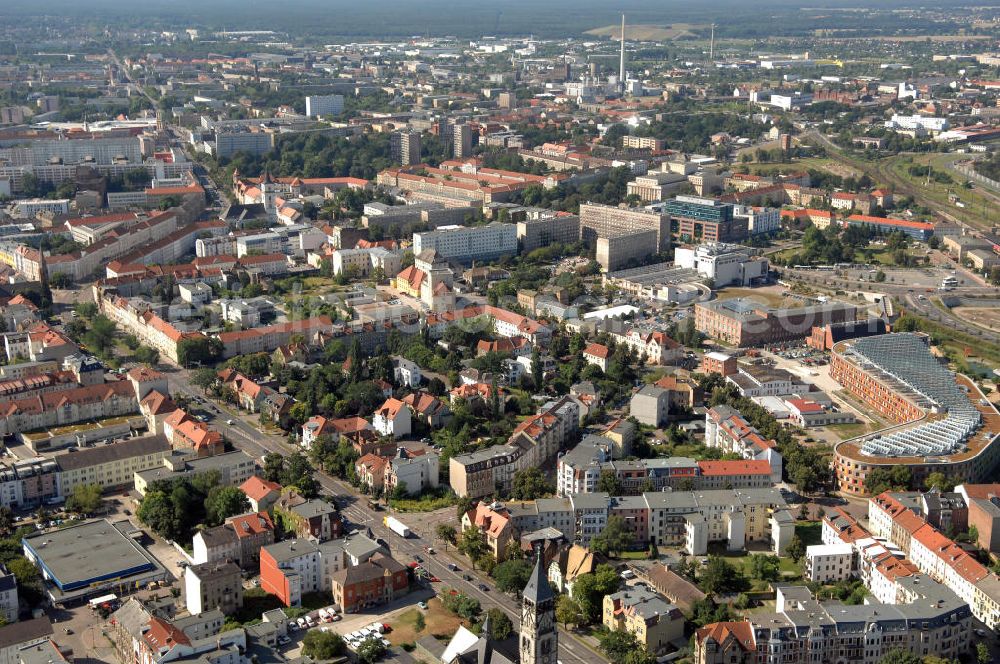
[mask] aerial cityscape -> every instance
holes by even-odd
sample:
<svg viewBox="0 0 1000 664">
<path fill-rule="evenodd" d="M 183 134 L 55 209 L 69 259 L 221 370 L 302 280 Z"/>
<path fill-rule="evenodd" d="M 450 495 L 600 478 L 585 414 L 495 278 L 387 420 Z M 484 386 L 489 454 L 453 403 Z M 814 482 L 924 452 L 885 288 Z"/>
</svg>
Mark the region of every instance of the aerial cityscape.
<svg viewBox="0 0 1000 664">
<path fill-rule="evenodd" d="M 741 2 L 510 0 L 473 5 L 437 0 L 238 2 L 234 0 L 6 0 L 0 19 L 0 664 L 997 664 L 1000 653 L 1000 8 L 959 4 Z"/>
</svg>

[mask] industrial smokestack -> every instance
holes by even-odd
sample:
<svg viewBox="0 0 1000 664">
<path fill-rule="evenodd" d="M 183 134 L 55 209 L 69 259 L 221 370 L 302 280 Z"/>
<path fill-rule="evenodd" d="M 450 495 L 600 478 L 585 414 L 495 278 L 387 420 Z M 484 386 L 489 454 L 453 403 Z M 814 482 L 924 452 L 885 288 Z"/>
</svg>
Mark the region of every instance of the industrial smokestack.
<svg viewBox="0 0 1000 664">
<path fill-rule="evenodd" d="M 624 12 L 622 16 L 621 41 L 620 63 L 619 82 L 624 91 L 625 77 L 625 24 L 626 24 Z"/>
</svg>

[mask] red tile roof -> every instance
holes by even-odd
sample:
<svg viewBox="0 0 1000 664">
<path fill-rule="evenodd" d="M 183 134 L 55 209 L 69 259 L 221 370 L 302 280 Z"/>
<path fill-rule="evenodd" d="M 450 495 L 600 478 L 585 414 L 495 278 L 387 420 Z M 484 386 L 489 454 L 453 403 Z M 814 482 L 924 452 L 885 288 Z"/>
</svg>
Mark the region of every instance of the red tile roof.
<svg viewBox="0 0 1000 664">
<path fill-rule="evenodd" d="M 274 530 L 274 525 L 270 515 L 266 511 L 254 513 L 233 517 L 229 521 L 238 539 L 250 537 Z"/>
<path fill-rule="evenodd" d="M 240 486 L 241 491 L 250 499 L 254 501 L 259 501 L 265 498 L 272 492 L 280 492 L 282 487 L 278 483 L 268 481 L 258 476 L 252 476 Z"/>
</svg>

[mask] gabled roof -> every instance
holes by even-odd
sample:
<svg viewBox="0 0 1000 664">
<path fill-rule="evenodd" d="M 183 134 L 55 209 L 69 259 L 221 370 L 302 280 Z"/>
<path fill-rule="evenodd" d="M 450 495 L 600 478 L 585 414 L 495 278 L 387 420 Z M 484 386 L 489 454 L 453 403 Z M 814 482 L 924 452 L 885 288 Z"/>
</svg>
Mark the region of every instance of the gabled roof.
<svg viewBox="0 0 1000 664">
<path fill-rule="evenodd" d="M 591 343 L 584 349 L 583 354 L 602 359 L 607 359 L 611 354 L 608 347 L 597 343 Z"/>
<path fill-rule="evenodd" d="M 394 398 L 389 398 L 376 410 L 375 415 L 380 416 L 388 420 L 393 420 L 405 405 L 402 401 Z"/>
<path fill-rule="evenodd" d="M 751 651 L 755 649 L 754 637 L 751 625 L 748 621 L 734 621 L 732 622 L 719 622 L 706 625 L 695 632 L 697 642 L 701 643 L 710 638 L 721 644 L 731 638 L 743 651 Z"/>
<path fill-rule="evenodd" d="M 280 484 L 268 481 L 258 476 L 252 476 L 243 483 L 239 488 L 250 500 L 259 501 L 265 498 L 273 492 L 280 492 L 282 488 Z"/>
<path fill-rule="evenodd" d="M 149 628 L 144 635 L 144 639 L 153 651 L 157 652 L 162 648 L 171 649 L 177 645 L 190 645 L 190 640 L 186 634 L 170 623 L 157 617 L 151 617 L 149 624 Z"/>
</svg>

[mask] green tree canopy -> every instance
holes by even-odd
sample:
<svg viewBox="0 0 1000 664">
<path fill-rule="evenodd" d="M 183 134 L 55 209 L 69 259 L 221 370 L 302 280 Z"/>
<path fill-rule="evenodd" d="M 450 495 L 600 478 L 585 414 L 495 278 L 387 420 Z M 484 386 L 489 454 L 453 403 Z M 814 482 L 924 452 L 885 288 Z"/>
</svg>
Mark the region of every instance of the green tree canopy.
<svg viewBox="0 0 1000 664">
<path fill-rule="evenodd" d="M 504 592 L 513 593 L 520 592 L 527 585 L 532 569 L 532 564 L 525 560 L 520 559 L 516 560 L 507 560 L 496 565 L 492 572 L 492 576 L 496 582 L 498 589 Z"/>
<path fill-rule="evenodd" d="M 545 477 L 540 468 L 536 467 L 531 467 L 515 472 L 512 482 L 511 498 L 515 500 L 533 500 L 544 497 L 553 493 L 554 489 Z"/>
<path fill-rule="evenodd" d="M 733 566 L 720 556 L 710 556 L 709 561 L 699 577 L 699 586 L 707 593 L 738 593 L 749 589 L 750 583 L 740 570 Z"/>
<path fill-rule="evenodd" d="M 229 517 L 245 513 L 250 509 L 250 502 L 246 495 L 236 486 L 217 486 L 211 490 L 205 501 L 206 513 L 206 521 L 211 525 L 217 525 L 222 523 Z"/>
<path fill-rule="evenodd" d="M 100 485 L 96 484 L 85 484 L 74 487 L 72 494 L 67 500 L 66 505 L 67 509 L 78 514 L 90 514 L 96 511 L 100 508 L 102 501 L 102 489 Z"/>
<path fill-rule="evenodd" d="M 302 650 L 303 654 L 316 660 L 330 660 L 342 656 L 346 651 L 346 643 L 340 634 L 333 632 L 325 632 L 317 629 L 308 631 L 302 642 L 303 646 Z"/>
<path fill-rule="evenodd" d="M 590 544 L 590 550 L 603 555 L 617 555 L 631 547 L 635 541 L 634 535 L 627 527 L 625 520 L 619 516 L 611 516 L 600 533 L 592 538 Z"/>
<path fill-rule="evenodd" d="M 603 596 L 616 592 L 620 586 L 621 580 L 614 568 L 609 565 L 603 564 L 598 566 L 593 573 L 581 575 L 574 582 L 573 590 L 574 598 L 583 612 L 586 624 L 592 623 L 599 620 L 603 607 Z"/>
</svg>

